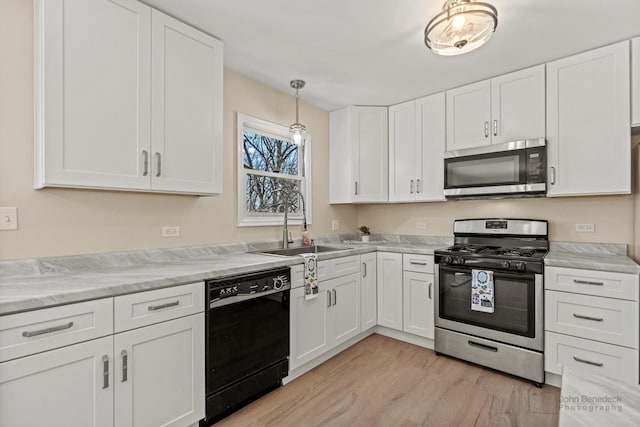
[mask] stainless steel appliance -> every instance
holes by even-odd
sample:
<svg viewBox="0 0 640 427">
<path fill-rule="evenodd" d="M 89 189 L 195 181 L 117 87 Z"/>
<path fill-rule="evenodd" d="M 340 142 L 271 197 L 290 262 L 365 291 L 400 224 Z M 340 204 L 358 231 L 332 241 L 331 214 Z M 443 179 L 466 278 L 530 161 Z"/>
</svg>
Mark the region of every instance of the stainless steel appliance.
<svg viewBox="0 0 640 427">
<path fill-rule="evenodd" d="M 435 351 L 469 361 L 531 380 L 539 386 L 544 382 L 543 345 L 543 259 L 548 251 L 548 222 L 543 220 L 501 219 L 472 219 L 454 221 L 454 246 L 434 252 L 436 265 L 435 333 Z M 472 304 L 472 288 L 474 269 L 477 275 L 480 271 L 493 272 L 492 312 L 479 311 Z"/>
<path fill-rule="evenodd" d="M 492 145 L 481 147 L 446 152 L 444 158 L 444 194 L 448 199 L 463 198 L 502 197 L 523 197 L 544 196 L 546 192 L 546 143 L 544 138 L 539 138 Z"/>
<path fill-rule="evenodd" d="M 253 400 L 280 386 L 284 377 L 288 375 L 290 271 L 288 267 L 251 274 L 206 281 L 208 310 L 206 316 L 206 418 L 200 423 L 203 427 L 210 425 Z"/>
</svg>

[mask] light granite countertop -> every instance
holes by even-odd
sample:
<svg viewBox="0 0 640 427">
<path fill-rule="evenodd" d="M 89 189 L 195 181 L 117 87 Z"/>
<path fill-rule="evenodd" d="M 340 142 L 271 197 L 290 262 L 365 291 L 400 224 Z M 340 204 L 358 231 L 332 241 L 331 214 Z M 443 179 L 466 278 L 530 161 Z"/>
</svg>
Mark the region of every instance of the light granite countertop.
<svg viewBox="0 0 640 427">
<path fill-rule="evenodd" d="M 545 266 L 551 266 L 617 272 L 621 273 L 640 274 L 640 267 L 636 262 L 626 255 L 626 245 L 602 244 L 559 242 L 559 243 L 552 242 L 549 253 L 545 256 Z"/>
</svg>

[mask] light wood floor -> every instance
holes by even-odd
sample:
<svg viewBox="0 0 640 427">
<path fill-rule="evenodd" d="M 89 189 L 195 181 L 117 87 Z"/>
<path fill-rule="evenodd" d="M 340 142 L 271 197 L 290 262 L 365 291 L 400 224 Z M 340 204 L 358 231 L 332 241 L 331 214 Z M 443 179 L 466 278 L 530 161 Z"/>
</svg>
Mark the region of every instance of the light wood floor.
<svg viewBox="0 0 640 427">
<path fill-rule="evenodd" d="M 559 389 L 548 385 L 540 389 L 528 382 L 445 356 L 436 356 L 433 351 L 378 335 L 372 335 L 321 365 L 216 424 L 215 427 L 245 426 L 249 427 L 268 426 L 288 427 L 339 426 L 357 427 L 362 426 L 456 426 L 534 426 L 538 427 L 557 426 L 558 416 Z"/>
</svg>

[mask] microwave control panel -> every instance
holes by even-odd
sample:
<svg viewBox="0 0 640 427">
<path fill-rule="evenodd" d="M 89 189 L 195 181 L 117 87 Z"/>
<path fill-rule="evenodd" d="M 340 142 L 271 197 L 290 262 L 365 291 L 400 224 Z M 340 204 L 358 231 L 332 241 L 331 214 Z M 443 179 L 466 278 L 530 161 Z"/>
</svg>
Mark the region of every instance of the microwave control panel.
<svg viewBox="0 0 640 427">
<path fill-rule="evenodd" d="M 526 148 L 526 159 L 527 181 L 528 184 L 542 183 L 546 183 L 546 147 L 542 147 Z"/>
</svg>

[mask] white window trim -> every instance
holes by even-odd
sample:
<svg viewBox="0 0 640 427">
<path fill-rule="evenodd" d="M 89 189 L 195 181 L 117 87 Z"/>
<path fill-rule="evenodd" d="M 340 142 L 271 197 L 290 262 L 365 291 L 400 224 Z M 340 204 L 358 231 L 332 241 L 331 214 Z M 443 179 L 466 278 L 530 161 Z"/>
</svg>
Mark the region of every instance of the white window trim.
<svg viewBox="0 0 640 427">
<path fill-rule="evenodd" d="M 237 168 L 237 219 L 239 227 L 258 226 L 283 226 L 284 214 L 275 214 L 271 213 L 256 215 L 246 213 L 246 201 L 244 196 L 246 191 L 246 172 L 244 166 L 244 158 L 243 153 L 244 139 L 243 134 L 246 127 L 263 133 L 269 136 L 274 136 L 281 140 L 292 141 L 287 127 L 237 112 L 237 142 L 236 146 Z M 312 194 L 311 177 L 312 173 L 311 164 L 311 135 L 305 134 L 303 138 L 304 154 L 304 169 L 305 175 L 301 182 L 302 192 L 304 196 L 307 216 L 307 224 L 312 224 Z M 302 224 L 302 214 L 288 214 L 288 224 Z M 265 175 L 271 175 L 268 172 L 253 171 L 254 174 Z"/>
</svg>

